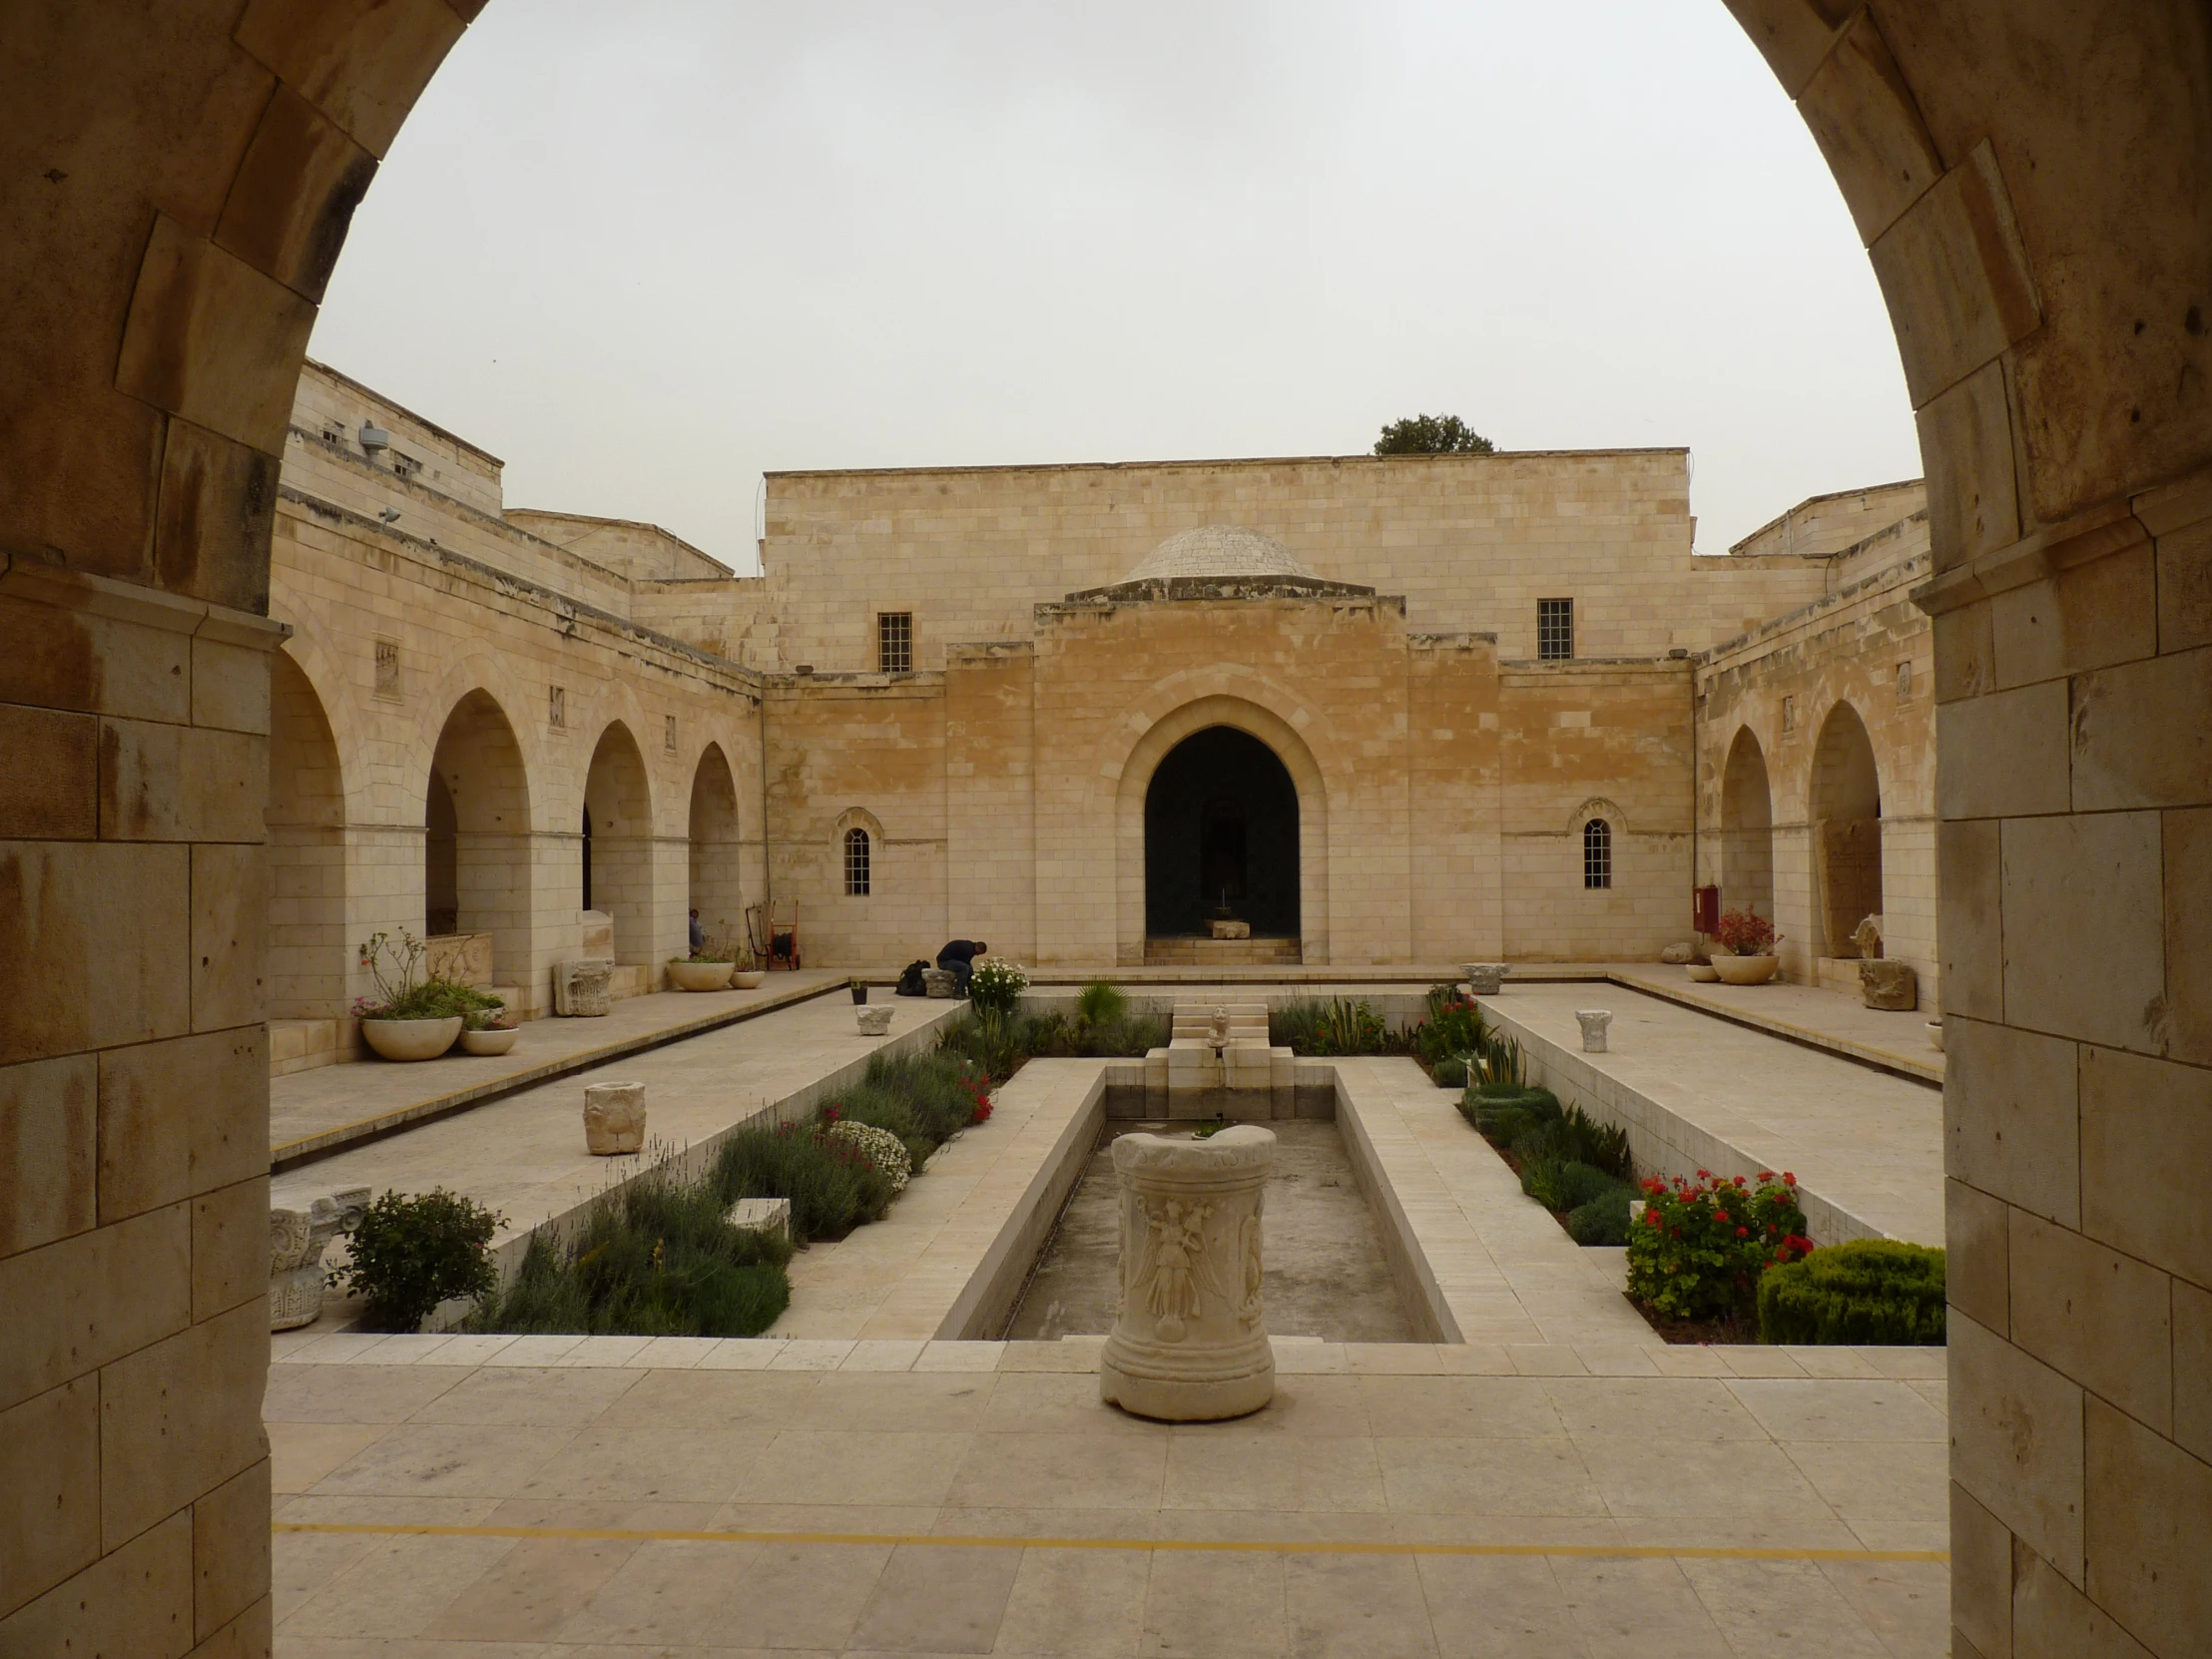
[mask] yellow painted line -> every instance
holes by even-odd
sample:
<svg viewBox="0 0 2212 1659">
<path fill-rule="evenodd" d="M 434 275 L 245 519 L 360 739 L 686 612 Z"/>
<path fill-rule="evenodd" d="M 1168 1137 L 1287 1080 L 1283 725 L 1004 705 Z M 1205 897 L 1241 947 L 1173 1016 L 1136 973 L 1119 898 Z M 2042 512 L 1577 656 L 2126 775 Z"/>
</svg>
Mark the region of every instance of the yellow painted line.
<svg viewBox="0 0 2212 1659">
<path fill-rule="evenodd" d="M 1715 1559 L 1719 1560 L 1949 1563 L 1949 1551 L 1707 1546 L 1450 1543 L 1308 1540 L 1232 1540 L 993 1536 L 964 1534 L 533 1527 L 514 1526 L 290 1522 L 272 1523 L 276 1533 L 620 1541 L 664 1541 L 868 1546 L 920 1545 L 1001 1549 L 1073 1549 L 1126 1551 L 1508 1557 L 1548 1556 L 1623 1559 Z"/>
</svg>

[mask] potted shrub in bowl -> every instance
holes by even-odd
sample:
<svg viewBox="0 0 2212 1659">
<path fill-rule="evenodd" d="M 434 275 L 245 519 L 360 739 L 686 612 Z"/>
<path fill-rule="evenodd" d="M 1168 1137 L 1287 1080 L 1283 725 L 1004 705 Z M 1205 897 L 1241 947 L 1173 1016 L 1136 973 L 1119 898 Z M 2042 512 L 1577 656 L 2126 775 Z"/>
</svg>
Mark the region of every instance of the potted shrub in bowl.
<svg viewBox="0 0 2212 1659">
<path fill-rule="evenodd" d="M 735 972 L 732 977 L 733 986 L 740 989 L 756 989 L 765 981 L 766 971 L 760 964 L 758 956 L 750 945 L 740 945 L 736 952 Z"/>
<path fill-rule="evenodd" d="M 425 945 L 403 928 L 396 943 L 380 930 L 359 946 L 359 963 L 370 971 L 376 994 L 356 1000 L 352 1008 L 366 1045 L 381 1058 L 398 1061 L 428 1060 L 443 1055 L 453 1044 L 470 1014 L 503 1011 L 501 1000 L 466 985 L 436 977 L 417 978 Z"/>
<path fill-rule="evenodd" d="M 458 1040 L 461 1051 L 469 1055 L 484 1056 L 504 1055 L 513 1049 L 519 1037 L 519 1023 L 501 1007 L 496 1011 L 480 1011 L 464 1016 L 464 1024 Z"/>
<path fill-rule="evenodd" d="M 1757 985 L 1772 980 L 1780 964 L 1774 949 L 1780 938 L 1772 923 L 1754 912 L 1731 910 L 1723 913 L 1714 932 L 1715 943 L 1708 952 L 1710 963 L 1721 981 L 1733 985 Z"/>
<path fill-rule="evenodd" d="M 735 961 L 728 953 L 717 954 L 711 943 L 687 958 L 672 958 L 667 965 L 670 980 L 676 988 L 687 991 L 714 991 L 729 988 Z"/>
</svg>

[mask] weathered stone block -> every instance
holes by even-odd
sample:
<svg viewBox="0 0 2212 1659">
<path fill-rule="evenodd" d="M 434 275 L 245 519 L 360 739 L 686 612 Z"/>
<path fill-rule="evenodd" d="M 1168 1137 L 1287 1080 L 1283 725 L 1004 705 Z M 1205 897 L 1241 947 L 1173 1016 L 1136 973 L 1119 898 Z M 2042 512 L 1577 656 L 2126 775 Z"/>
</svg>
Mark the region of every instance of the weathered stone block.
<svg viewBox="0 0 2212 1659">
<path fill-rule="evenodd" d="M 267 1018 L 265 979 L 268 926 L 269 875 L 266 848 L 259 844 L 196 844 L 192 849 L 192 910 L 191 933 L 193 1026 L 196 1032 L 259 1024 Z"/>
<path fill-rule="evenodd" d="M 2212 1205 L 2208 1205 L 2203 1172 L 2212 1168 L 2212 1123 L 2206 1073 L 2198 1068 L 2089 1046 L 2081 1051 L 2079 1070 L 2081 1231 L 2104 1244 L 2200 1285 L 2212 1286 Z"/>
<path fill-rule="evenodd" d="M 614 964 L 608 958 L 583 958 L 559 962 L 554 969 L 555 1013 L 565 1017 L 597 1017 L 607 1015 L 611 1006 L 610 988 Z"/>
<path fill-rule="evenodd" d="M 1959 1629 L 1982 1654 L 2009 1654 L 2014 1541 L 2009 1529 L 1954 1480 L 1949 1484 L 1951 1614 Z"/>
<path fill-rule="evenodd" d="M 267 1456 L 194 1503 L 195 1635 L 204 1642 L 268 1595 L 271 1571 L 271 1462 Z"/>
<path fill-rule="evenodd" d="M 193 1539 L 190 1513 L 175 1513 L 0 1621 L 0 1653 L 28 1655 L 128 1655 L 135 1659 L 182 1659 L 193 1646 Z"/>
<path fill-rule="evenodd" d="M 2162 833 L 2166 987 L 2163 1052 L 2171 1058 L 2212 1065 L 2212 809 L 2164 812 Z"/>
<path fill-rule="evenodd" d="M 612 960 L 615 954 L 615 940 L 614 917 L 609 911 L 591 909 L 580 912 L 579 954 L 584 957 L 602 957 Z"/>
<path fill-rule="evenodd" d="M 583 1115 L 587 1147 L 593 1155 L 608 1156 L 640 1152 L 644 1146 L 647 1113 L 645 1084 L 641 1082 L 611 1082 L 586 1085 Z"/>
<path fill-rule="evenodd" d="M 2016 1210 L 2010 1216 L 2011 1342 L 2163 1432 L 2171 1423 L 2170 1339 L 2170 1281 L 2168 1276 L 2072 1232 Z"/>
<path fill-rule="evenodd" d="M 2088 1555 L 2085 1587 L 2090 1598 L 2158 1654 L 2184 1654 L 2201 1645 L 2205 1631 L 2212 1628 L 2212 1574 L 2204 1571 L 2203 1540 L 2212 1536 L 2212 1467 L 2092 1395 L 2085 1405 L 2085 1532 Z"/>
<path fill-rule="evenodd" d="M 100 1214 L 106 1222 L 266 1174 L 268 1166 L 268 1072 L 262 1027 L 247 1027 L 102 1052 L 99 1060 Z"/>
<path fill-rule="evenodd" d="M 1215 939 L 1248 939 L 1252 936 L 1249 921 L 1217 919 L 1210 920 L 1210 936 Z"/>
<path fill-rule="evenodd" d="M 193 1319 L 203 1321 L 268 1292 L 268 1257 L 269 1177 L 257 1176 L 192 1200 L 193 1278 Z"/>
<path fill-rule="evenodd" d="M 1580 1027 L 1582 1051 L 1589 1053 L 1608 1053 L 1608 1029 L 1614 1016 L 1610 1010 L 1575 1010 L 1575 1016 Z"/>
<path fill-rule="evenodd" d="M 1943 759 L 1936 778 L 1937 811 L 1946 820 L 2014 817 L 2067 812 L 2069 804 L 2067 685 L 2062 680 L 1940 704 L 1936 711 L 1936 747 Z"/>
<path fill-rule="evenodd" d="M 11 758 L 0 774 L 0 837 L 11 839 L 91 839 L 98 833 L 98 724 L 90 715 L 0 704 L 0 753 Z"/>
<path fill-rule="evenodd" d="M 2198 1457 L 2212 1463 L 2212 1292 L 2177 1279 L 2173 1284 L 2173 1317 L 2174 1439 Z"/>
<path fill-rule="evenodd" d="M 265 814 L 268 802 L 268 739 L 236 732 L 107 719 L 101 724 L 100 832 L 108 840 L 262 842 L 266 832 Z"/>
<path fill-rule="evenodd" d="M 2002 836 L 2005 1013 L 2008 1021 L 2120 1048 L 2154 1050 L 2165 985 L 2160 818 L 2156 813 L 2115 813 L 2007 822 Z"/>
<path fill-rule="evenodd" d="M 2081 1497 L 2083 1480 L 2082 1393 L 2080 1386 L 1953 1310 L 1946 1325 L 1953 1479 L 2012 1531 L 2078 1581 L 2083 1571 Z"/>
<path fill-rule="evenodd" d="M 1945 1016 L 1947 1069 L 1943 1103 L 1946 1134 L 1945 1173 L 2006 1201 L 2072 1228 L 2080 1223 L 2078 1096 L 2074 1045 L 2067 1041 L 1952 1015 Z"/>
<path fill-rule="evenodd" d="M 20 842 L 0 848 L 0 889 L 40 895 L 37 905 L 0 907 L 0 958 L 11 963 L 11 996 L 0 1000 L 0 1064 L 176 1035 L 190 1028 L 190 975 L 183 970 L 189 948 L 190 889 L 188 846 L 123 845 L 109 842 Z"/>
<path fill-rule="evenodd" d="M 955 999 L 957 995 L 957 978 L 950 970 L 927 968 L 923 975 L 927 998 L 933 999 Z"/>
<path fill-rule="evenodd" d="M 0 1069 L 0 1259 L 92 1228 L 97 1218 L 97 1059 L 83 1054 Z"/>
<path fill-rule="evenodd" d="M 861 1035 L 881 1037 L 887 1033 L 895 1008 L 888 1004 L 855 1007 L 854 1011 L 857 1028 Z"/>
<path fill-rule="evenodd" d="M 1869 1008 L 1897 1011 L 1918 1008 L 1918 974 L 1910 964 L 1896 960 L 1876 959 L 1860 961 L 1858 971 L 1864 1003 Z"/>
<path fill-rule="evenodd" d="M 1946 1300 L 1998 1336 L 2009 1335 L 2009 1243 L 2008 1210 L 2006 1204 L 1958 1180 L 1947 1180 L 1944 1191 Z"/>
<path fill-rule="evenodd" d="M 0 1414 L 0 1619 L 93 1561 L 101 1551 L 97 1505 L 99 1453 L 98 1380 L 88 1376 L 37 1395 Z"/>
<path fill-rule="evenodd" d="M 1944 1010 L 1986 1020 L 2002 1019 L 2002 937 L 2000 825 L 1992 820 L 1939 824 L 1936 831 L 1940 992 Z"/>
<path fill-rule="evenodd" d="M 7 1342 L 0 1344 L 0 1409 L 88 1373 L 111 1360 L 154 1343 L 188 1324 L 191 1313 L 191 1240 L 189 1206 L 180 1204 L 70 1237 L 43 1249 L 0 1260 L 0 1306 L 12 1310 Z"/>
<path fill-rule="evenodd" d="M 114 1546 L 262 1460 L 267 1455 L 259 1410 L 270 1357 L 265 1313 L 259 1300 L 107 1365 L 101 1373 L 102 1443 L 101 1504 L 104 1548 Z"/>
</svg>

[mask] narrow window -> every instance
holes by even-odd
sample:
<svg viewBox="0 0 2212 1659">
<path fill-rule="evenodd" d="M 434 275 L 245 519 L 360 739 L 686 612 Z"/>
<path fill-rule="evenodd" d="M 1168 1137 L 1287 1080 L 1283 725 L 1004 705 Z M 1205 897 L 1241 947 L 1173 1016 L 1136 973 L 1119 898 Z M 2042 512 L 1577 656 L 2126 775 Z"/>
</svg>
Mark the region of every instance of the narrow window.
<svg viewBox="0 0 2212 1659">
<path fill-rule="evenodd" d="M 843 838 L 844 868 L 844 890 L 847 896 L 867 896 L 870 891 L 870 838 L 865 829 L 853 828 L 846 831 Z"/>
<path fill-rule="evenodd" d="M 878 613 L 878 673 L 901 674 L 912 672 L 912 614 L 908 612 Z"/>
<path fill-rule="evenodd" d="M 1573 600 L 1569 598 L 1548 598 L 1538 600 L 1538 659 L 1548 661 L 1571 659 L 1574 655 L 1573 636 Z"/>
<path fill-rule="evenodd" d="M 1602 819 L 1592 819 L 1585 825 L 1583 832 L 1584 884 L 1586 889 L 1610 888 L 1612 884 L 1612 836 L 1609 823 Z"/>
</svg>

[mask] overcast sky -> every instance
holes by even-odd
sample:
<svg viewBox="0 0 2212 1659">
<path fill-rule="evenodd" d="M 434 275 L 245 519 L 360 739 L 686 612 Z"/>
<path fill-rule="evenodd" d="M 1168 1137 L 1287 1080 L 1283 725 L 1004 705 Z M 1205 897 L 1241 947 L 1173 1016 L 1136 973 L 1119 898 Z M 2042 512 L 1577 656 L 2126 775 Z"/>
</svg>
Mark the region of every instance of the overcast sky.
<svg viewBox="0 0 2212 1659">
<path fill-rule="evenodd" d="M 1802 123 L 1720 0 L 1121 1 L 1082 8 L 917 0 L 766 6 L 722 0 L 494 0 L 425 92 L 357 215 L 309 350 L 504 458 L 509 504 L 653 520 L 748 572 L 765 469 L 1361 453 L 1396 415 L 1452 411 L 1507 449 L 1689 445 L 1700 551 L 1717 552 L 1804 496 L 1919 474 L 1918 444 L 1886 312 L 1843 205 Z"/>
</svg>

